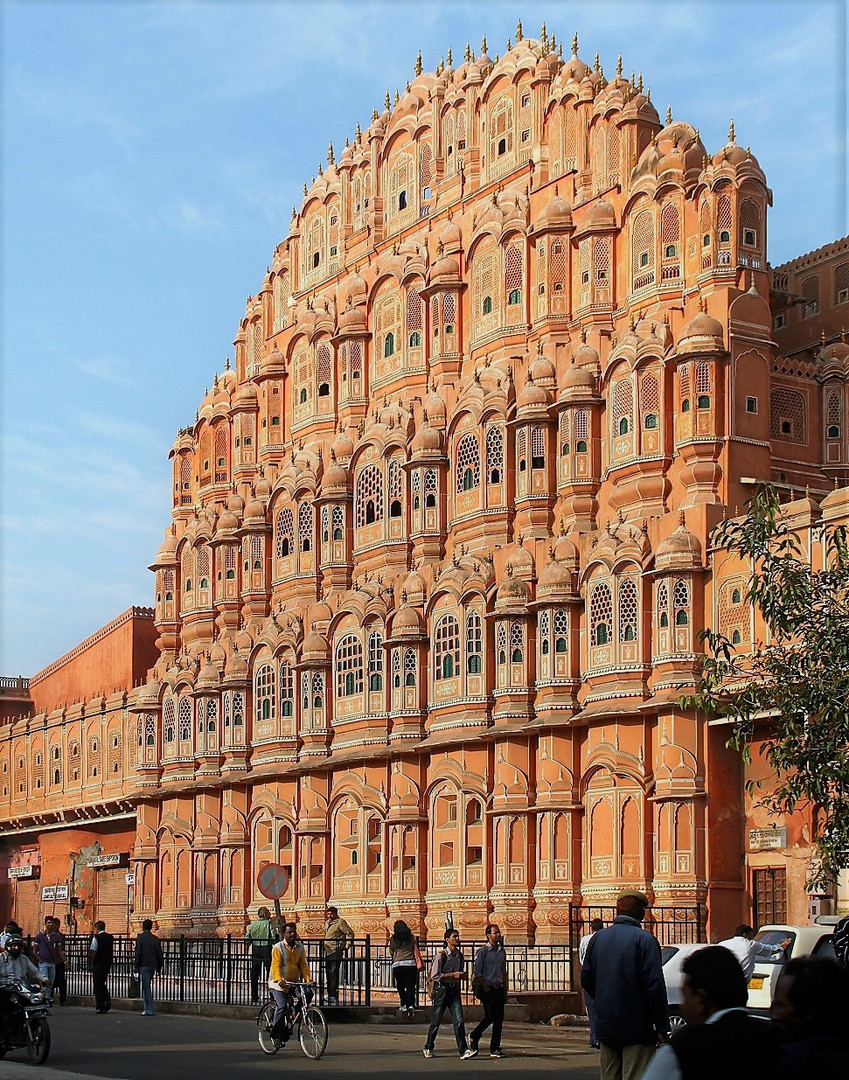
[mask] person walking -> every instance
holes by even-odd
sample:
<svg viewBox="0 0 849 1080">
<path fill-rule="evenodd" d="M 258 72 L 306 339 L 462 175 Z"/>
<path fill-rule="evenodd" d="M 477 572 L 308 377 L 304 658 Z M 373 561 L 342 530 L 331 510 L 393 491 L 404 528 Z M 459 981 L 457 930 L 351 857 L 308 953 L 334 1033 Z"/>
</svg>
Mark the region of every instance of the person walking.
<svg viewBox="0 0 849 1080">
<path fill-rule="evenodd" d="M 114 950 L 114 937 L 106 931 L 105 921 L 99 920 L 94 923 L 93 928 L 94 932 L 89 945 L 89 964 L 92 976 L 95 1006 L 96 1013 L 107 1014 L 111 1008 L 111 998 L 108 988 L 108 976 L 112 966 Z"/>
<path fill-rule="evenodd" d="M 486 944 L 480 947 L 475 955 L 473 988 L 483 1007 L 484 1016 L 469 1035 L 469 1044 L 472 1054 L 478 1054 L 480 1040 L 485 1030 L 491 1025 L 490 1046 L 490 1058 L 505 1058 L 501 1045 L 501 1040 L 507 992 L 507 958 L 499 925 L 490 922 L 485 929 Z"/>
<path fill-rule="evenodd" d="M 164 965 L 163 953 L 160 941 L 153 933 L 153 924 L 151 919 L 144 919 L 142 925 L 142 932 L 137 935 L 135 946 L 134 965 L 140 980 L 143 1004 L 142 1015 L 153 1016 L 155 1011 L 154 1006 L 152 988 L 153 977 L 161 971 Z"/>
<path fill-rule="evenodd" d="M 401 1015 L 414 1016 L 418 982 L 417 943 L 407 923 L 398 919 L 394 924 L 392 937 L 389 942 L 389 949 L 392 966 L 392 977 L 398 991 Z"/>
<path fill-rule="evenodd" d="M 56 981 L 56 973 L 58 965 L 64 962 L 64 954 L 60 940 L 63 936 L 54 929 L 54 921 L 51 916 L 47 916 L 44 921 L 44 929 L 37 934 L 33 942 L 35 950 L 39 972 L 46 985 L 45 995 L 48 1006 L 53 1006 L 53 992 Z"/>
<path fill-rule="evenodd" d="M 472 1058 L 476 1055 L 469 1046 L 466 1037 L 461 998 L 461 981 L 466 977 L 465 959 L 460 949 L 460 934 L 455 928 L 445 930 L 443 949 L 434 956 L 430 972 L 433 1003 L 423 1056 L 429 1059 L 434 1057 L 434 1047 L 440 1024 L 446 1009 L 451 1012 L 454 1034 L 459 1054 L 462 1059 Z"/>
<path fill-rule="evenodd" d="M 54 985 L 54 990 L 58 995 L 59 1005 L 63 1007 L 67 1005 L 67 987 L 66 964 L 66 941 L 65 936 L 61 929 L 61 923 L 58 917 L 53 916 L 51 919 L 53 931 L 59 947 L 61 959 L 56 965 L 56 969 Z"/>
<path fill-rule="evenodd" d="M 747 984 L 740 965 L 730 951 L 719 946 L 707 946 L 689 955 L 683 962 L 682 1014 L 686 1024 L 665 1044 L 658 1049 L 641 1080 L 714 1080 L 717 1076 L 729 1080 L 744 1080 L 761 1075 L 773 1077 L 779 1050 L 779 1039 L 775 1027 L 746 1012 Z"/>
<path fill-rule="evenodd" d="M 588 1017 L 590 1030 L 589 1039 L 589 1046 L 596 1049 L 600 1048 L 596 1032 L 596 1009 L 594 999 L 584 990 L 583 995 Z M 603 921 L 599 918 L 592 919 L 590 932 L 583 935 L 579 941 L 578 954 L 579 964 L 583 967 L 590 942 L 596 933 L 604 927 Z"/>
<path fill-rule="evenodd" d="M 251 950 L 251 967 L 250 972 L 251 1004 L 257 1005 L 259 1001 L 259 980 L 264 971 L 265 980 L 269 977 L 272 947 L 277 938 L 272 926 L 270 909 L 262 905 L 257 912 L 257 919 L 249 924 L 245 933 L 245 939 Z"/>
<path fill-rule="evenodd" d="M 344 919 L 340 917 L 336 907 L 328 905 L 325 913 L 326 924 L 323 942 L 327 1000 L 330 1005 L 338 1004 L 340 966 L 347 951 L 354 941 L 354 932 Z"/>
<path fill-rule="evenodd" d="M 788 937 L 781 944 L 774 945 L 754 940 L 754 929 L 746 924 L 739 924 L 735 930 L 734 936 L 717 943 L 721 946 L 731 951 L 735 956 L 740 964 L 747 983 L 751 979 L 757 956 L 763 956 L 775 961 L 781 960 L 785 950 L 792 942 L 792 938 Z"/>
<path fill-rule="evenodd" d="M 596 1006 L 596 1032 L 600 1043 L 602 1080 L 638 1080 L 653 1057 L 656 1045 L 669 1040 L 669 1012 L 659 944 L 641 925 L 650 904 L 647 896 L 638 890 L 626 888 L 617 897 L 617 915 L 611 925 L 597 932 L 589 943 L 581 976 L 581 987 L 594 999 Z"/>
</svg>

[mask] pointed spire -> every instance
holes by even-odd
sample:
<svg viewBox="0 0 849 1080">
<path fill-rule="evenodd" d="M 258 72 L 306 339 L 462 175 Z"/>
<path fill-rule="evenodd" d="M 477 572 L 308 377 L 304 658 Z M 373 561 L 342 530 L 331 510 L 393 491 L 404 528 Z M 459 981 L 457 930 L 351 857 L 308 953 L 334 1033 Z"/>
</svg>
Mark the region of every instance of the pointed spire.
<svg viewBox="0 0 849 1080">
<path fill-rule="evenodd" d="M 547 28 L 544 21 L 541 27 L 540 38 L 541 43 L 545 49 L 547 48 L 548 42 Z"/>
<path fill-rule="evenodd" d="M 520 19 L 517 23 L 516 32 L 516 42 L 518 43 L 523 40 L 523 32 L 522 23 Z"/>
<path fill-rule="evenodd" d="M 323 174 L 323 167 L 321 162 L 319 162 L 318 167 L 318 176 L 322 176 Z"/>
<path fill-rule="evenodd" d="M 423 70 L 422 55 L 421 50 L 419 50 L 417 56 L 414 69 L 416 76 L 420 76 Z"/>
<path fill-rule="evenodd" d="M 329 165 L 335 164 L 334 149 L 333 144 L 331 140 L 328 146 L 327 159 Z"/>
<path fill-rule="evenodd" d="M 577 58 L 578 52 L 578 36 L 577 32 L 573 35 L 572 46 L 572 56 Z"/>
<path fill-rule="evenodd" d="M 227 356 L 225 362 L 225 371 L 229 371 L 230 369 L 230 358 L 231 357 Z"/>
<path fill-rule="evenodd" d="M 643 93 L 643 76 L 641 71 L 638 75 L 637 85 L 637 89 L 638 93 Z"/>
<path fill-rule="evenodd" d="M 507 40 L 506 51 L 509 52 L 512 48 L 512 40 L 509 36 Z"/>
<path fill-rule="evenodd" d="M 617 77 L 621 77 L 623 72 L 623 60 L 621 52 L 618 56 L 617 65 Z"/>
<path fill-rule="evenodd" d="M 669 126 L 672 122 L 672 114 L 671 105 L 668 105 L 666 115 L 666 125 Z"/>
<path fill-rule="evenodd" d="M 470 43 L 467 41 L 465 48 L 464 59 L 466 63 L 470 62 L 472 57 L 471 54 L 471 50 Z"/>
<path fill-rule="evenodd" d="M 306 196 L 308 192 L 308 189 L 306 181 L 304 181 L 303 186 L 303 194 Z"/>
<path fill-rule="evenodd" d="M 396 89 L 394 97 L 394 105 L 397 106 L 400 100 L 400 94 L 398 90 L 399 89 Z"/>
<path fill-rule="evenodd" d="M 481 53 L 484 57 L 487 53 L 487 40 L 485 34 L 482 38 L 481 47 Z"/>
<path fill-rule="evenodd" d="M 735 141 L 735 126 L 732 118 L 729 125 L 729 143 L 734 145 Z"/>
<path fill-rule="evenodd" d="M 594 65 L 593 69 L 597 74 L 600 70 L 600 59 L 598 51 L 594 58 Z"/>
<path fill-rule="evenodd" d="M 358 121 L 355 130 L 355 138 L 358 143 L 361 141 L 362 135 L 362 129 Z M 377 118 L 377 111 L 378 110 L 374 109 L 372 118 L 373 120 Z"/>
<path fill-rule="evenodd" d="M 390 93 L 388 88 L 385 93 L 384 106 L 385 104 L 385 111 L 389 111 L 391 107 L 391 102 Z"/>
<path fill-rule="evenodd" d="M 450 69 L 453 65 L 453 55 L 452 48 L 449 46 L 446 57 L 447 63 L 447 67 Z"/>
</svg>

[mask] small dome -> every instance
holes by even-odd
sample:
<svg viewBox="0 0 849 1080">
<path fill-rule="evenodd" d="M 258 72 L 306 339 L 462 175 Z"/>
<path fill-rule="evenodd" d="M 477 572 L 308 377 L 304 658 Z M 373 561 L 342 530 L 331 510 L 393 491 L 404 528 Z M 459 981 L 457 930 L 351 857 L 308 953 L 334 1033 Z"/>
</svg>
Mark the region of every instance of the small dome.
<svg viewBox="0 0 849 1080">
<path fill-rule="evenodd" d="M 301 658 L 302 662 L 317 664 L 321 664 L 329 661 L 330 657 L 330 652 L 327 640 L 314 629 L 305 637 L 301 653 Z"/>
<path fill-rule="evenodd" d="M 604 199 L 602 199 L 594 205 L 591 210 L 588 225 L 596 227 L 615 228 L 616 224 L 616 215 L 614 207 Z"/>
<path fill-rule="evenodd" d="M 573 364 L 566 372 L 562 381 L 562 390 L 575 389 L 585 389 L 591 391 L 595 390 L 595 377 L 592 371 L 587 368 Z"/>
<path fill-rule="evenodd" d="M 435 453 L 441 453 L 443 440 L 441 431 L 430 426 L 426 416 L 423 422 L 416 432 L 411 445 L 412 454 Z"/>
<path fill-rule="evenodd" d="M 460 277 L 460 267 L 458 259 L 453 256 L 444 254 L 442 246 L 440 244 L 439 254 L 430 271 L 430 275 L 429 279 L 431 284 L 436 284 L 454 282 L 458 281 Z"/>
<path fill-rule="evenodd" d="M 331 448 L 337 459 L 346 461 L 350 459 L 354 451 L 354 445 L 353 441 L 345 431 L 340 431 L 334 438 Z"/>
<path fill-rule="evenodd" d="M 310 613 L 311 617 L 311 624 L 314 626 L 328 626 L 332 619 L 333 615 L 331 608 L 323 599 L 317 602 L 311 609 Z"/>
<path fill-rule="evenodd" d="M 272 490 L 272 485 L 263 472 L 254 484 L 254 490 L 256 497 L 264 503 L 268 503 L 267 502 Z"/>
<path fill-rule="evenodd" d="M 150 681 L 140 688 L 136 698 L 136 706 L 154 707 L 158 704 L 160 685 L 157 681 Z"/>
<path fill-rule="evenodd" d="M 423 404 L 430 423 L 442 428 L 445 424 L 446 420 L 446 405 L 444 400 L 440 394 L 435 389 L 431 389 L 426 398 Z"/>
<path fill-rule="evenodd" d="M 567 228 L 572 226 L 572 211 L 568 203 L 557 195 L 544 207 L 537 221 L 536 228 L 540 232 L 555 228 Z"/>
<path fill-rule="evenodd" d="M 533 376 L 529 373 L 527 380 L 518 397 L 516 403 L 517 411 L 546 410 L 550 402 L 550 395 L 544 387 L 534 381 Z"/>
<path fill-rule="evenodd" d="M 265 505 L 258 498 L 254 497 L 248 502 L 245 514 L 245 523 L 252 522 L 265 521 Z"/>
<path fill-rule="evenodd" d="M 338 321 L 339 334 L 348 334 L 367 330 L 367 320 L 364 306 L 360 305 L 354 306 L 349 295 L 348 301 L 348 305 L 339 316 Z"/>
<path fill-rule="evenodd" d="M 525 581 L 520 577 L 513 576 L 508 567 L 508 573 L 497 590 L 496 608 L 509 607 L 528 604 L 530 600 L 530 591 Z"/>
<path fill-rule="evenodd" d="M 347 491 L 348 485 L 348 473 L 346 469 L 337 462 L 334 451 L 331 448 L 331 463 L 324 473 L 322 479 L 322 493 L 329 493 L 332 491 Z"/>
<path fill-rule="evenodd" d="M 158 564 L 168 564 L 176 562 L 177 537 L 169 529 L 163 541 L 158 550 L 155 562 Z"/>
<path fill-rule="evenodd" d="M 699 311 L 682 329 L 678 343 L 679 351 L 711 351 L 722 350 L 724 346 L 724 338 L 722 324 L 704 311 Z"/>
<path fill-rule="evenodd" d="M 530 375 L 536 383 L 550 381 L 557 379 L 554 365 L 544 354 L 539 353 L 534 360 L 529 369 Z"/>
<path fill-rule="evenodd" d="M 426 588 L 423 580 L 421 576 L 417 571 L 413 570 L 407 576 L 404 581 L 402 588 L 402 596 L 406 594 L 408 604 L 419 604 L 423 603 L 426 595 Z"/>
<path fill-rule="evenodd" d="M 506 561 L 505 568 L 511 574 L 532 578 L 534 575 L 535 564 L 533 555 L 521 543 L 511 551 Z"/>
<path fill-rule="evenodd" d="M 573 575 L 569 567 L 555 558 L 552 551 L 552 556 L 543 569 L 539 578 L 537 590 L 537 598 L 554 593 L 568 593 L 572 591 Z"/>
<path fill-rule="evenodd" d="M 459 228 L 453 220 L 449 219 L 439 234 L 439 241 L 447 251 L 451 251 L 459 247 L 461 243 L 461 232 Z"/>
<path fill-rule="evenodd" d="M 842 340 L 833 342 L 823 347 L 820 352 L 818 358 L 821 363 L 836 363 L 841 365 L 846 363 L 849 358 L 849 344 Z"/>
<path fill-rule="evenodd" d="M 245 505 L 244 500 L 235 490 L 228 498 L 226 504 L 227 509 L 239 517 L 242 513 Z"/>
<path fill-rule="evenodd" d="M 656 569 L 701 565 L 701 544 L 695 536 L 687 530 L 683 511 L 679 511 L 679 524 L 677 529 L 668 537 L 659 544 L 656 553 Z"/>
<path fill-rule="evenodd" d="M 217 526 L 217 533 L 219 536 L 225 533 L 231 533 L 236 531 L 239 527 L 239 520 L 233 512 L 228 509 L 224 509 L 219 516 Z"/>
<path fill-rule="evenodd" d="M 205 687 L 203 688 L 217 686 L 219 681 L 219 669 L 208 656 L 198 675 L 196 686 L 198 688 Z"/>
<path fill-rule="evenodd" d="M 262 369 L 265 374 L 274 375 L 283 375 L 285 368 L 283 356 L 275 344 L 270 352 L 266 354 L 262 365 Z"/>
<path fill-rule="evenodd" d="M 577 36 L 573 41 L 571 56 L 561 69 L 560 77 L 563 82 L 573 81 L 580 82 L 590 74 L 591 68 L 579 59 L 577 51 Z"/>
<path fill-rule="evenodd" d="M 225 677 L 232 679 L 243 679 L 247 678 L 248 667 L 247 660 L 247 652 L 234 648 L 225 667 Z"/>
<path fill-rule="evenodd" d="M 402 606 L 395 617 L 392 626 L 392 631 L 393 635 L 421 634 L 422 630 L 422 621 L 419 613 L 416 608 L 407 603 Z"/>
</svg>

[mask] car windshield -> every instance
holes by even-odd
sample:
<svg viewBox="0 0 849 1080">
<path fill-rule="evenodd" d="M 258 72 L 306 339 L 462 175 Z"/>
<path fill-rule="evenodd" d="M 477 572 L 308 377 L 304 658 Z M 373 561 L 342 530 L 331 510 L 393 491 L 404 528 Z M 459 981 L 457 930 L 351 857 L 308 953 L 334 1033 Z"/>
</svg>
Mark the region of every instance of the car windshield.
<svg viewBox="0 0 849 1080">
<path fill-rule="evenodd" d="M 755 959 L 757 964 L 782 964 L 793 955 L 793 951 L 796 938 L 794 931 L 774 929 L 758 931 L 755 940 L 763 944 L 777 946 L 790 939 L 790 943 L 783 954 L 776 957 L 757 955 Z"/>
<path fill-rule="evenodd" d="M 664 946 L 661 951 L 662 965 L 666 965 L 670 959 L 678 953 L 679 949 L 673 946 Z"/>
</svg>

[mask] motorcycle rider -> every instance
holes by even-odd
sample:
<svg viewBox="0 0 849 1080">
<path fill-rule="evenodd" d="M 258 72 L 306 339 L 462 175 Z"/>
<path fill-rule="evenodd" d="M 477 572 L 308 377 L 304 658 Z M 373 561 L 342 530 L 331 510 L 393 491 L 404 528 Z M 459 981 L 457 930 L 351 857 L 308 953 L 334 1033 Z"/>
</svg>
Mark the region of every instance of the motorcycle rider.
<svg viewBox="0 0 849 1080">
<path fill-rule="evenodd" d="M 48 986 L 50 981 L 42 978 L 37 967 L 24 953 L 24 939 L 17 935 L 9 935 L 5 942 L 5 951 L 0 951 L 0 1024 L 5 1031 L 10 1005 L 8 994 L 1 992 L 5 986 L 12 982 L 20 981 L 27 984 L 32 983 Z"/>
</svg>

